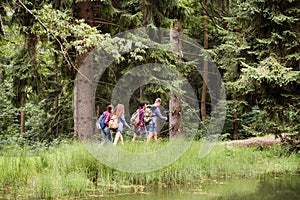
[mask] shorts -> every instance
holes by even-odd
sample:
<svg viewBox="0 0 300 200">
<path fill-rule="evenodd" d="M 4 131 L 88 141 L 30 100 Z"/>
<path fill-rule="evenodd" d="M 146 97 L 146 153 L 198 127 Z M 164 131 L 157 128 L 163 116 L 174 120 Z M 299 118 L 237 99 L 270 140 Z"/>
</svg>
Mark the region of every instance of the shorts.
<svg viewBox="0 0 300 200">
<path fill-rule="evenodd" d="M 118 131 L 121 133 L 123 133 L 123 129 L 124 129 L 123 123 L 119 122 L 121 123 L 118 123 L 118 128 L 115 130 Z"/>
<path fill-rule="evenodd" d="M 155 133 L 156 131 L 156 124 L 152 122 L 150 122 L 147 126 L 149 130 L 150 133 Z"/>
</svg>

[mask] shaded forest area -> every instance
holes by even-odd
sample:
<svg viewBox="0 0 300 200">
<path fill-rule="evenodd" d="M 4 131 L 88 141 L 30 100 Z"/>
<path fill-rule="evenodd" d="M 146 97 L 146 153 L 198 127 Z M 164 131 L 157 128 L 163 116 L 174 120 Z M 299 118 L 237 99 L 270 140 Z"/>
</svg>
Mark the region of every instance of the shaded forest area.
<svg viewBox="0 0 300 200">
<path fill-rule="evenodd" d="M 150 63 L 160 63 L 173 67 L 188 79 L 194 90 L 199 103 L 199 117 L 202 119 L 196 139 L 205 135 L 205 126 L 211 115 L 210 105 L 211 101 L 202 78 L 197 73 L 192 62 L 179 61 L 176 56 L 166 52 L 153 50 L 139 51 L 124 55 L 114 54 L 114 47 L 118 42 L 118 38 L 112 43 L 107 42 L 116 34 L 124 31 L 141 27 L 154 27 L 171 28 L 177 20 L 183 25 L 182 33 L 194 39 L 205 48 L 204 54 L 210 57 L 217 66 L 222 76 L 226 90 L 226 100 L 227 106 L 226 119 L 222 134 L 224 138 L 237 139 L 272 134 L 287 141 L 296 142 L 300 139 L 300 4 L 298 0 L 240 0 L 234 1 L 208 0 L 163 0 L 159 1 L 151 0 L 63 0 L 43 0 L 39 1 L 27 0 L 0 0 L 0 76 L 1 82 L 0 113 L 0 145 L 23 143 L 34 144 L 42 142 L 51 142 L 75 137 L 73 112 L 74 82 L 80 66 L 90 51 L 99 45 L 106 44 L 105 50 L 115 56 L 116 60 L 104 73 L 98 84 L 94 107 L 98 115 L 109 104 L 114 86 L 126 71 L 135 66 Z M 142 87 L 132 95 L 130 114 L 134 112 L 138 101 L 143 100 L 152 103 L 157 96 L 164 99 L 162 106 L 167 109 L 170 98 L 167 88 L 159 85 L 149 84 Z"/>
</svg>

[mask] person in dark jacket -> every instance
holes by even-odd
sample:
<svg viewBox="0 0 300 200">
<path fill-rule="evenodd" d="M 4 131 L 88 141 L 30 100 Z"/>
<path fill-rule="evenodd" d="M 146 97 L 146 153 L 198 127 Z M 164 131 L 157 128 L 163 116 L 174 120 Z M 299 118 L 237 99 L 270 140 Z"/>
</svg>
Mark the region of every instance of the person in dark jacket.
<svg viewBox="0 0 300 200">
<path fill-rule="evenodd" d="M 103 145 L 107 143 L 112 144 L 112 135 L 108 126 L 108 124 L 110 120 L 111 116 L 113 112 L 113 107 L 112 105 L 108 105 L 106 111 L 104 111 L 105 115 L 104 119 L 105 129 L 104 127 L 102 133 L 102 137 L 101 144 L 99 145 Z"/>
</svg>

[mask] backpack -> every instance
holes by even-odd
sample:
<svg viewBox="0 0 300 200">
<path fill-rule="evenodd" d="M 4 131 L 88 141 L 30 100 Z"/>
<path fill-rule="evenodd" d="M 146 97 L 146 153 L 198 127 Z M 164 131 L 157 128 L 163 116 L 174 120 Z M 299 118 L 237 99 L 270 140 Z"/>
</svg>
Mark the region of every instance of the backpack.
<svg viewBox="0 0 300 200">
<path fill-rule="evenodd" d="M 152 106 L 150 105 L 146 107 L 144 114 L 144 121 L 145 123 L 149 123 L 152 119 Z"/>
<path fill-rule="evenodd" d="M 139 122 L 139 109 L 137 109 L 132 115 L 130 121 L 131 124 L 137 125 Z"/>
<path fill-rule="evenodd" d="M 96 125 L 97 129 L 104 129 L 106 125 L 104 123 L 106 114 L 104 111 L 102 114 L 96 122 Z"/>
<path fill-rule="evenodd" d="M 118 127 L 118 119 L 116 115 L 115 115 L 111 116 L 111 117 L 108 124 L 109 129 L 117 129 Z"/>
</svg>

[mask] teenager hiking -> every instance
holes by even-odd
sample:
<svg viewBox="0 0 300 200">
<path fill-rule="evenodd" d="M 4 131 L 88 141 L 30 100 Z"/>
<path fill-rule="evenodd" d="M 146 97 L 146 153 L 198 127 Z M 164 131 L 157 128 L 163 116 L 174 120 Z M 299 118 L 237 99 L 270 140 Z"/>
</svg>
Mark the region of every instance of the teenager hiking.
<svg viewBox="0 0 300 200">
<path fill-rule="evenodd" d="M 122 144 L 124 144 L 124 142 L 122 134 L 124 126 L 128 127 L 129 129 L 130 127 L 127 123 L 124 116 L 124 106 L 123 104 L 119 104 L 115 107 L 115 111 L 114 112 L 117 117 L 118 121 L 118 128 L 116 129 L 116 133 L 113 145 L 116 146 L 117 143 L 120 137 L 120 139 Z"/>
<path fill-rule="evenodd" d="M 138 111 L 139 113 L 139 118 L 138 122 L 134 124 L 134 134 L 132 139 L 132 143 L 134 143 L 137 137 L 141 135 L 142 133 L 146 138 L 147 136 L 147 131 L 144 121 L 144 115 L 146 107 L 146 103 L 144 102 L 140 102 Z"/>
<path fill-rule="evenodd" d="M 102 139 L 100 144 L 101 146 L 107 143 L 111 144 L 112 142 L 112 135 L 108 126 L 108 124 L 110 120 L 111 116 L 113 112 L 113 107 L 112 105 L 108 105 L 106 111 L 105 110 L 103 114 L 104 116 L 104 120 L 103 118 L 104 123 L 104 127 L 102 129 Z"/>
<path fill-rule="evenodd" d="M 156 126 L 157 120 L 158 118 L 165 121 L 167 120 L 167 117 L 166 117 L 162 115 L 159 107 L 161 104 L 161 99 L 159 98 L 157 98 L 154 103 L 154 104 L 150 106 L 150 107 L 152 111 L 152 116 L 151 120 L 148 124 L 147 126 L 149 130 L 148 129 L 149 133 L 146 141 L 147 143 L 151 140 L 152 136 L 156 142 L 157 140 L 157 135 Z"/>
</svg>

